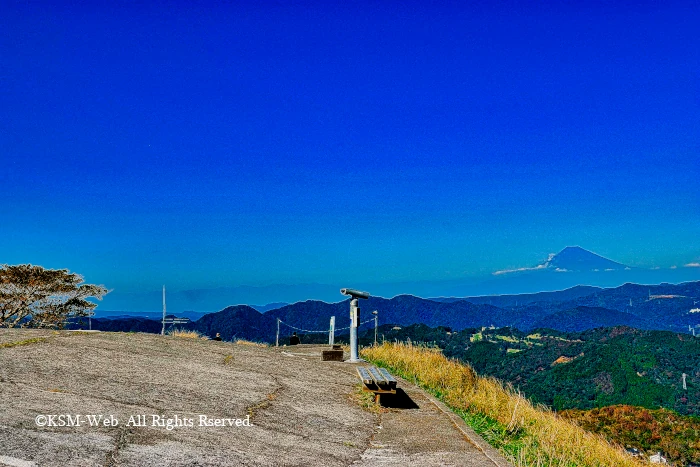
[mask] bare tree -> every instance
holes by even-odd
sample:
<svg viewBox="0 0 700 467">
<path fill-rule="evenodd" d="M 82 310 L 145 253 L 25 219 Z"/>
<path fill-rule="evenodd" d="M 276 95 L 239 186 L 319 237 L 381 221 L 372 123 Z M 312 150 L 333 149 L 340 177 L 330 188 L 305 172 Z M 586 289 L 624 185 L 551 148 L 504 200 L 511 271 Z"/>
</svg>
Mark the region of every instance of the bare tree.
<svg viewBox="0 0 700 467">
<path fill-rule="evenodd" d="M 70 272 L 66 269 L 56 270 L 46 269 L 40 266 L 27 265 L 0 265 L 0 327 L 62 328 L 68 318 L 89 316 L 97 305 L 86 299 L 93 297 L 100 300 L 108 291 L 103 285 L 85 284 L 82 276 Z"/>
</svg>

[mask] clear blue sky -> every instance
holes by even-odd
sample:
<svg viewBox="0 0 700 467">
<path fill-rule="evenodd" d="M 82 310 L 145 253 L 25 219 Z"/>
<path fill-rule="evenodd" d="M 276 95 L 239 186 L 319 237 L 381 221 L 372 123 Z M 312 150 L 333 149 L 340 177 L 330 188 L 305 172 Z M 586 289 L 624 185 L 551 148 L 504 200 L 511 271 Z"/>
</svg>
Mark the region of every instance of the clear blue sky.
<svg viewBox="0 0 700 467">
<path fill-rule="evenodd" d="M 579 245 L 622 263 L 644 267 L 681 265 L 700 260 L 700 5 L 696 2 L 467 2 L 247 2 L 149 2 L 117 6 L 9 0 L 0 13 L 0 263 L 34 263 L 79 272 L 89 281 L 126 291 L 150 290 L 164 283 L 175 289 L 268 284 L 376 282 L 453 279 L 535 264 L 568 245 Z"/>
</svg>

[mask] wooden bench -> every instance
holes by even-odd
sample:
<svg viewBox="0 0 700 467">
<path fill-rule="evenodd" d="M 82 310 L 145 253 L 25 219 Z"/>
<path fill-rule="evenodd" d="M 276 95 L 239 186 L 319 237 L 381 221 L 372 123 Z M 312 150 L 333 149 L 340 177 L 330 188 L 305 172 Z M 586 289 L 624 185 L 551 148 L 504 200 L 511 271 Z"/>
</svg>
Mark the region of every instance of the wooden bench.
<svg viewBox="0 0 700 467">
<path fill-rule="evenodd" d="M 379 403 L 381 394 L 396 394 L 397 380 L 385 369 L 372 366 L 368 367 L 362 366 L 358 366 L 357 371 L 361 381 L 364 383 L 363 390 L 369 391 L 375 393 L 375 402 Z"/>
</svg>

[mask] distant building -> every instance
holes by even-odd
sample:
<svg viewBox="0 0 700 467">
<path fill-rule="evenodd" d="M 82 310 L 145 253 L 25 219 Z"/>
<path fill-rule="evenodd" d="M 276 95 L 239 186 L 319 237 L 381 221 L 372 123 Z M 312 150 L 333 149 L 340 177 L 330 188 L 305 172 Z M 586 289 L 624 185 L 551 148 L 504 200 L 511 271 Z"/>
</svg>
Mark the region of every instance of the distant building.
<svg viewBox="0 0 700 467">
<path fill-rule="evenodd" d="M 657 452 L 659 453 L 650 456 L 650 461 L 651 463 L 664 464 L 668 464 L 668 462 L 666 458 L 662 456 L 661 452 Z"/>
<path fill-rule="evenodd" d="M 643 453 L 638 449 L 637 448 L 633 448 L 627 447 L 626 450 L 627 453 L 634 457 L 643 457 Z"/>
</svg>

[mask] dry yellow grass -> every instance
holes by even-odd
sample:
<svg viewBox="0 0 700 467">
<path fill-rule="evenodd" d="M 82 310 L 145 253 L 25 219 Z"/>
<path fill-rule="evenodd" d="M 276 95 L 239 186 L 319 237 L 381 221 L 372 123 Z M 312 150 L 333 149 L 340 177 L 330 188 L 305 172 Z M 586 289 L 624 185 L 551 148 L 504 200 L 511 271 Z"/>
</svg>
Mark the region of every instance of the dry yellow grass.
<svg viewBox="0 0 700 467">
<path fill-rule="evenodd" d="M 260 347 L 269 347 L 269 344 L 265 343 L 250 341 L 242 339 L 237 339 L 234 344 L 241 345 L 246 345 Z"/>
<path fill-rule="evenodd" d="M 45 337 L 37 337 L 15 342 L 0 343 L 0 348 L 8 348 L 17 346 L 30 345 L 30 344 L 42 342 L 47 340 L 47 338 Z"/>
<path fill-rule="evenodd" d="M 223 358 L 223 362 L 221 362 L 225 365 L 228 365 L 233 364 L 234 360 L 234 359 L 233 355 L 227 355 Z"/>
<path fill-rule="evenodd" d="M 350 394 L 349 399 L 353 402 L 359 405 L 362 409 L 375 414 L 383 413 L 389 411 L 375 402 L 375 395 L 371 392 L 363 389 L 364 384 L 357 384 L 354 391 Z"/>
<path fill-rule="evenodd" d="M 204 339 L 209 339 L 197 331 L 192 330 L 174 329 L 166 333 L 169 335 L 180 338 Z"/>
<path fill-rule="evenodd" d="M 560 417 L 545 407 L 534 407 L 528 400 L 495 379 L 479 377 L 469 366 L 447 358 L 438 350 L 397 343 L 386 343 L 377 347 L 368 347 L 362 350 L 363 357 L 383 366 L 433 392 L 458 413 L 462 413 L 469 423 L 472 414 L 489 423 L 492 436 L 486 436 L 517 467 L 549 466 L 560 467 L 633 467 L 646 465 L 626 454 L 623 449 L 612 445 L 601 437 L 591 433 Z"/>
</svg>

